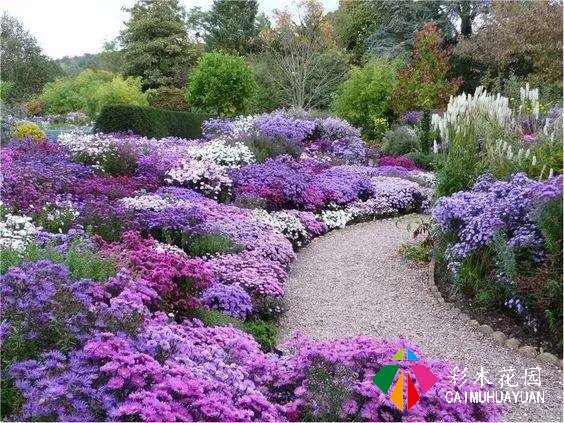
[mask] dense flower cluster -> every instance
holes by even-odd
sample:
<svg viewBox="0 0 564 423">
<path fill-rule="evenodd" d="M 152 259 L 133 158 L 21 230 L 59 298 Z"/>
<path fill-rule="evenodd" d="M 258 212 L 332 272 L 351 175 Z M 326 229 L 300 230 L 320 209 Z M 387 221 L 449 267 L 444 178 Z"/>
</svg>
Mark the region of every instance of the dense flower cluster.
<svg viewBox="0 0 564 423">
<path fill-rule="evenodd" d="M 397 345 L 360 338 L 320 343 L 293 341 L 281 355 L 263 352 L 251 336 L 231 326 L 206 326 L 193 316 L 225 314 L 243 328 L 279 311 L 279 302 L 295 249 L 329 230 L 355 220 L 419 210 L 429 198 L 429 190 L 410 179 L 416 170 L 404 169 L 390 177 L 383 169 L 352 165 L 363 157 L 364 147 L 356 129 L 337 119 L 310 119 L 276 113 L 231 121 L 215 120 L 204 123 L 205 140 L 149 139 L 129 134 L 64 135 L 58 142 L 24 140 L 0 150 L 2 161 L 1 247 L 16 264 L 1 275 L 2 317 L 1 325 L 3 397 L 7 398 L 5 417 L 12 420 L 269 421 L 299 420 L 324 413 L 318 402 L 312 371 L 323 365 L 332 375 L 336 369 L 345 369 L 351 397 L 344 398 L 339 418 L 372 420 L 391 416 L 388 400 L 369 383 L 370 375 L 379 369 Z M 331 160 L 312 154 L 299 160 L 285 155 L 258 165 L 243 138 L 256 133 L 313 148 L 318 142 Z M 437 415 L 446 420 L 497 419 L 498 408 L 449 406 L 432 399 L 423 401 L 416 418 Z M 434 363 L 435 369 L 446 368 L 448 363 Z M 551 196 L 549 186 L 538 195 Z M 110 271 L 100 271 L 104 263 L 110 264 Z M 343 380 L 336 372 L 332 384 Z"/>
<path fill-rule="evenodd" d="M 515 249 L 530 249 L 538 256 L 542 254 L 542 242 L 539 231 L 534 226 L 532 211 L 543 194 L 560 186 L 560 195 L 562 187 L 561 177 L 546 183 L 537 182 L 527 177 L 523 174 L 515 174 L 509 182 L 497 181 L 489 175 L 483 175 L 476 183 L 472 191 L 455 193 L 453 196 L 440 198 L 434 208 L 433 215 L 440 230 L 445 233 L 450 233 L 456 236 L 456 241 L 447 251 L 451 267 L 455 268 L 459 262 L 481 247 L 491 244 L 496 233 L 503 233 L 507 238 L 509 245 Z"/>
<path fill-rule="evenodd" d="M 539 208 L 550 201 L 562 196 L 563 176 L 556 177 L 544 182 L 538 182 L 529 178 L 523 174 L 516 174 L 508 181 L 497 181 L 490 175 L 482 175 L 477 181 L 472 190 L 458 192 L 450 197 L 443 197 L 438 200 L 433 210 L 438 236 L 448 239 L 446 255 L 449 267 L 457 277 L 463 265 L 479 253 L 493 256 L 493 267 L 483 266 L 491 274 L 487 275 L 492 284 L 505 291 L 506 298 L 503 302 L 504 306 L 526 319 L 526 323 L 534 329 L 538 329 L 538 320 L 529 308 L 531 295 L 523 291 L 517 282 L 518 275 L 517 268 L 540 268 L 546 260 L 545 244 L 537 218 Z M 498 252 L 502 243 L 502 253 Z M 516 264 L 507 266 L 507 262 Z"/>
<path fill-rule="evenodd" d="M 233 121 L 216 119 L 205 122 L 203 126 L 203 131 L 205 139 L 212 139 L 218 137 L 226 137 L 233 141 L 243 143 L 251 137 L 260 136 L 275 139 L 281 139 L 300 146 L 304 148 L 305 155 L 322 159 L 327 158 L 347 163 L 359 163 L 363 161 L 366 155 L 366 151 L 358 130 L 345 121 L 333 118 L 317 119 L 313 120 L 303 116 L 298 117 L 283 111 L 273 113 L 239 118 Z"/>
</svg>

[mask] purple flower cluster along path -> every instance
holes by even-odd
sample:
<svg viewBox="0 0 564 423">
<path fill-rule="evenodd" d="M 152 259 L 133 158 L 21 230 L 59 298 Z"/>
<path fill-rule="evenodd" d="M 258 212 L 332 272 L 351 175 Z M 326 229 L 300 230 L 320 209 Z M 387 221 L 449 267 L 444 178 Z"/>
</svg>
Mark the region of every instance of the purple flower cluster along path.
<svg viewBox="0 0 564 423">
<path fill-rule="evenodd" d="M 498 345 L 467 323 L 461 321 L 456 312 L 433 296 L 427 284 L 428 268 L 408 262 L 398 254 L 400 244 L 411 240 L 413 229 L 420 220 L 419 215 L 409 215 L 398 218 L 391 218 L 349 226 L 316 239 L 301 251 L 293 265 L 286 286 L 285 311 L 281 323 L 281 342 L 297 331 L 316 341 L 364 335 L 377 338 L 403 339 L 418 346 L 424 357 L 432 357 L 452 363 L 453 367 L 447 377 L 455 390 L 457 385 L 478 381 L 482 377 L 491 383 L 490 392 L 506 391 L 518 395 L 519 403 L 509 405 L 502 419 L 509 421 L 560 421 L 562 413 L 562 373 L 560 364 L 543 363 L 536 359 L 526 357 L 504 346 Z M 543 392 L 544 403 L 521 403 L 520 392 Z M 539 386 L 524 378 L 540 367 Z"/>
</svg>

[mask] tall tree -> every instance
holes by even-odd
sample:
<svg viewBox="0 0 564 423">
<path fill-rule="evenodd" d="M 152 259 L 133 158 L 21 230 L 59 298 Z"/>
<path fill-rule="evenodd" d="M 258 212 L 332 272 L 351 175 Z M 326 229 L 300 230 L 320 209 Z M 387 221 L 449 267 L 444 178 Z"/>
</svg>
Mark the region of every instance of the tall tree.
<svg viewBox="0 0 564 423">
<path fill-rule="evenodd" d="M 429 22 L 416 34 L 412 62 L 399 72 L 397 85 L 392 96 L 392 107 L 399 116 L 409 110 L 429 110 L 445 106 L 451 95 L 455 94 L 460 83 L 459 79 L 449 80 L 449 56 L 452 48 L 442 48 L 443 41 L 437 26 Z"/>
<path fill-rule="evenodd" d="M 517 71 L 523 75 L 531 71 L 535 76 L 555 85 L 562 86 L 562 39 L 563 35 L 562 2 L 558 1 L 507 2 L 495 1 L 492 7 L 492 12 L 475 36 L 462 40 L 457 47 L 457 53 L 464 56 L 490 64 L 501 78 L 510 71 Z"/>
<path fill-rule="evenodd" d="M 356 64 L 360 63 L 367 50 L 367 39 L 378 27 L 382 22 L 383 15 L 379 9 L 378 3 L 370 0 L 340 0 L 338 10 L 331 14 L 331 21 L 335 29 L 338 44 L 347 50 L 351 55 L 351 61 Z"/>
<path fill-rule="evenodd" d="M 124 10 L 130 13 L 130 18 L 120 36 L 120 40 L 123 46 L 124 56 L 124 74 L 142 77 L 143 89 L 154 88 L 165 85 L 181 87 L 185 85 L 188 68 L 196 62 L 197 48 L 189 40 L 185 21 L 186 15 L 184 7 L 176 0 L 137 0 L 133 7 Z"/>
<path fill-rule="evenodd" d="M 45 83 L 53 80 L 62 73 L 60 66 L 43 54 L 36 40 L 23 26 L 21 22 L 4 12 L 0 19 L 1 67 L 1 77 L 3 81 L 8 81 L 10 88 L 6 95 L 8 100 L 20 100 L 39 92 Z"/>
<path fill-rule="evenodd" d="M 265 50 L 260 59 L 266 63 L 267 74 L 263 76 L 277 89 L 284 106 L 290 106 L 304 108 L 324 108 L 329 105 L 332 94 L 345 78 L 348 70 L 348 57 L 344 49 L 338 48 L 332 26 L 325 17 L 322 6 L 317 0 L 303 0 L 298 3 L 298 16 L 297 20 L 288 10 L 279 10 L 275 12 L 275 26 L 270 30 L 263 31 L 262 36 L 265 43 Z"/>
<path fill-rule="evenodd" d="M 232 54 L 238 54 L 243 55 L 256 50 L 258 46 L 258 37 L 260 29 L 257 12 L 258 12 L 258 2 L 255 0 L 241 0 L 237 1 L 227 0 L 214 0 L 211 10 L 205 14 L 202 25 L 205 32 L 205 41 L 207 50 L 220 50 Z"/>
</svg>

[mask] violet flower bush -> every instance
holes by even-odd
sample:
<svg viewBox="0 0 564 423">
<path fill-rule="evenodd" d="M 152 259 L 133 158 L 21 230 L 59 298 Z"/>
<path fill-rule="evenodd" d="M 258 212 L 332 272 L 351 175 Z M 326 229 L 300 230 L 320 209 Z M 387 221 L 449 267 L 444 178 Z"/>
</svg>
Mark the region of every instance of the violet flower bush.
<svg viewBox="0 0 564 423">
<path fill-rule="evenodd" d="M 554 314 L 554 308 L 561 310 L 561 284 L 552 285 L 549 275 L 541 274 L 542 280 L 532 288 L 528 287 L 528 282 L 539 270 L 551 265 L 546 242 L 547 224 L 561 234 L 561 228 L 554 216 L 550 216 L 551 222 L 544 222 L 539 216 L 545 207 L 562 202 L 562 175 L 543 182 L 536 181 L 523 174 L 516 174 L 508 181 L 497 181 L 490 175 L 481 176 L 470 191 L 458 192 L 449 197 L 438 198 L 432 213 L 436 223 L 436 237 L 444 252 L 446 262 L 460 288 L 467 293 L 477 296 L 479 301 L 504 307 L 523 317 L 525 323 L 537 331 L 544 320 L 546 313 Z M 553 296 L 555 300 L 546 299 Z"/>
</svg>

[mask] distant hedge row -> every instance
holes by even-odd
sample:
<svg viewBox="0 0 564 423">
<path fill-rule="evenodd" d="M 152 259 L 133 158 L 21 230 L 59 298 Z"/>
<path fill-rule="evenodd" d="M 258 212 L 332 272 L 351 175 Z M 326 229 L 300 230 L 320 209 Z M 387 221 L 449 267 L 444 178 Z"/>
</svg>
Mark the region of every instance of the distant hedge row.
<svg viewBox="0 0 564 423">
<path fill-rule="evenodd" d="M 156 138 L 160 138 L 172 136 L 189 139 L 194 138 L 200 138 L 202 135 L 201 126 L 204 121 L 214 117 L 213 115 L 197 113 L 164 110 L 148 107 L 128 105 L 108 105 L 103 108 L 96 122 L 95 131 L 105 133 L 131 131 L 138 135 Z"/>
</svg>

